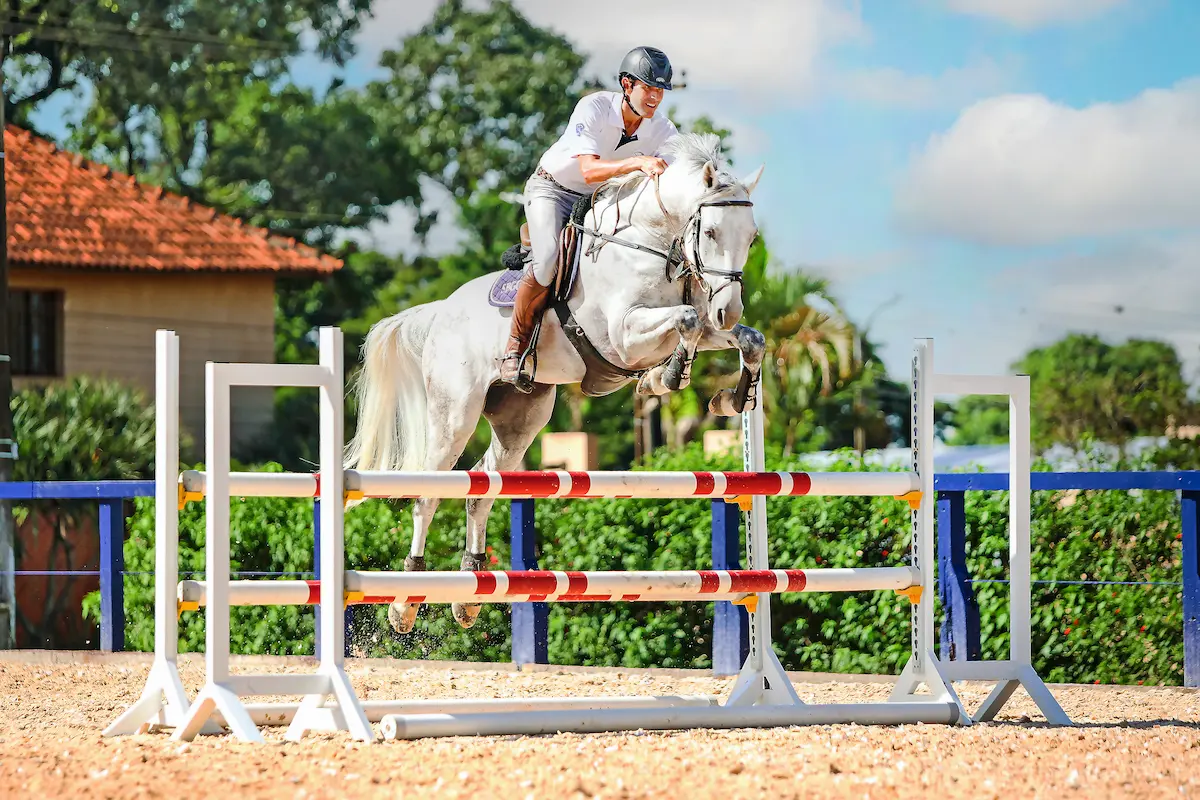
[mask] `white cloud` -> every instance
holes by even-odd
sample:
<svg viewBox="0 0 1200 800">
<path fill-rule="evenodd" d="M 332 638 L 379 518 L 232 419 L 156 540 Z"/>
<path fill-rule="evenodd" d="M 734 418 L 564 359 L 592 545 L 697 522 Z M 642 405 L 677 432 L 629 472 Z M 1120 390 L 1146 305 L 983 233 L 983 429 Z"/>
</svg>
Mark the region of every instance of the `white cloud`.
<svg viewBox="0 0 1200 800">
<path fill-rule="evenodd" d="M 944 0 L 948 9 L 959 13 L 997 20 L 1019 28 L 1033 28 L 1055 24 L 1080 22 L 1100 16 L 1129 0 Z"/>
<path fill-rule="evenodd" d="M 363 25 L 362 30 L 357 39 L 359 46 L 369 53 L 373 61 L 380 51 L 397 47 L 403 37 L 415 32 L 431 20 L 434 12 L 442 0 L 378 0 L 373 5 L 372 16 Z"/>
<path fill-rule="evenodd" d="M 535 24 L 555 30 L 592 58 L 589 66 L 601 78 L 613 84 L 621 58 L 630 48 L 644 43 L 667 51 L 677 71 L 686 70 L 688 83 L 694 90 L 719 89 L 750 95 L 788 94 L 774 99 L 785 103 L 789 95 L 806 93 L 813 88 L 821 54 L 834 45 L 866 36 L 857 0 L 757 0 L 752 4 L 713 0 L 659 0 L 643 4 L 633 12 L 622 6 L 596 6 L 585 11 L 578 4 L 561 0 L 516 0 L 515 6 Z M 368 51 L 395 46 L 401 37 L 417 29 L 428 20 L 437 4 L 435 0 L 377 0 L 374 18 L 365 28 L 359 40 Z"/>
<path fill-rule="evenodd" d="M 1190 374 L 1200 371 L 1200 327 L 1196 326 L 1195 298 L 1200 295 L 1200 231 L 1177 235 L 1146 237 L 1056 259 L 1031 262 L 999 273 L 991 285 L 996 293 L 1022 292 L 1027 298 L 1027 320 L 1037 321 L 1023 327 L 1005 326 L 1026 341 L 1026 347 L 1049 344 L 1069 332 L 1093 333 L 1113 343 L 1132 338 L 1158 339 L 1174 345 Z"/>
<path fill-rule="evenodd" d="M 933 136 L 911 165 L 895 196 L 899 218 L 916 228 L 990 244 L 1037 244 L 1078 237 L 1186 229 L 1200 225 L 1200 79 L 1191 79 L 1168 89 L 1151 89 L 1124 103 L 1099 103 L 1080 110 L 1053 102 L 1041 95 L 1007 95 L 984 100 L 966 109 L 947 132 Z"/>
<path fill-rule="evenodd" d="M 937 75 L 908 73 L 893 67 L 859 70 L 845 73 L 836 79 L 836 89 L 847 96 L 879 106 L 919 110 L 943 108 L 959 108 L 968 103 L 1004 89 L 1016 71 L 1014 66 L 1001 64 L 990 58 L 979 58 L 961 67 L 952 67 Z"/>
<path fill-rule="evenodd" d="M 669 95 L 666 102 L 686 118 L 707 114 L 720 127 L 729 128 L 738 170 L 746 174 L 759 165 L 771 144 L 764 132 L 746 119 L 750 108 L 774 109 L 810 98 L 822 76 L 821 58 L 833 46 L 867 37 L 857 0 L 757 0 L 752 6 L 732 4 L 724 0 L 659 0 L 639 8 L 633 17 L 624 11 L 598 7 L 598 13 L 583 14 L 578 4 L 552 0 L 515 0 L 515 5 L 532 23 L 558 32 L 590 60 L 584 70 L 616 89 L 616 71 L 625 52 L 641 43 L 662 48 L 670 56 L 677 73 L 686 72 L 687 88 Z M 356 61 L 373 65 L 382 51 L 394 47 L 430 20 L 440 0 L 376 0 L 372 16 L 357 39 L 361 51 Z M 372 226 L 369 237 L 357 233 L 354 238 L 390 252 L 412 253 L 416 248 L 410 231 L 413 214 L 398 206 L 387 224 Z M 458 239 L 450 224 L 430 232 L 429 247 L 434 250 L 450 248 Z M 468 0 L 468 8 L 486 5 L 482 0 Z"/>
</svg>

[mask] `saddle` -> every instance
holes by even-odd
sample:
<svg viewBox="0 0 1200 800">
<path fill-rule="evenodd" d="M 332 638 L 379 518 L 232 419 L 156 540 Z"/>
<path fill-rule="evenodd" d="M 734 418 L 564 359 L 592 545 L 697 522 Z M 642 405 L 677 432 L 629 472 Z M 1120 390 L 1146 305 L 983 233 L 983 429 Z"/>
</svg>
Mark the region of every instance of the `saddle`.
<svg viewBox="0 0 1200 800">
<path fill-rule="evenodd" d="M 520 241 L 509 248 L 502 254 L 501 261 L 504 271 L 498 275 L 490 290 L 489 301 L 493 306 L 501 308 L 512 307 L 522 270 L 529 268 L 531 259 L 531 243 L 527 222 L 523 222 L 520 228 Z M 578 275 L 578 259 L 579 251 L 578 230 L 573 224 L 565 225 L 559 235 L 559 245 L 554 278 L 553 301 L 565 301 L 569 296 Z M 576 201 L 569 216 L 570 223 L 581 224 L 591 207 L 592 195 L 587 195 Z"/>
<path fill-rule="evenodd" d="M 569 216 L 570 224 L 565 225 L 560 233 L 552 296 L 548 304 L 555 312 L 565 335 L 585 363 L 585 375 L 580 384 L 584 395 L 595 397 L 611 394 L 640 377 L 641 372 L 624 369 L 608 361 L 594 346 L 576 320 L 568 304 L 578 274 L 581 245 L 578 226 L 582 226 L 592 203 L 592 195 L 588 194 L 576 201 Z M 531 252 L 528 224 L 523 222 L 520 231 L 520 243 L 512 245 L 501 257 L 504 269 L 494 283 L 489 294 L 489 302 L 496 307 L 509 307 L 513 305 L 523 270 L 529 268 Z M 542 326 L 540 319 L 533 330 L 528 354 L 535 354 Z"/>
</svg>

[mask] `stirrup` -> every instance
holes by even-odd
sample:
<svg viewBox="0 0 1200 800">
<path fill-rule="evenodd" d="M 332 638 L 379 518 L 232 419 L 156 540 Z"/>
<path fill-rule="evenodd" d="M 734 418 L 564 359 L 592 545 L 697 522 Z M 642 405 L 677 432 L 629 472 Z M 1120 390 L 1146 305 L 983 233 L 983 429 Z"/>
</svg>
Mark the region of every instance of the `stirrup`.
<svg viewBox="0 0 1200 800">
<path fill-rule="evenodd" d="M 522 354 L 508 354 L 501 360 L 501 373 L 498 380 L 513 387 L 518 391 L 524 394 L 532 394 L 533 386 L 533 379 L 523 370 L 526 356 Z M 505 378 L 503 365 L 512 360 L 517 361 L 514 375 L 510 378 Z"/>
<path fill-rule="evenodd" d="M 537 334 L 540 328 L 540 320 L 529 344 L 523 352 L 506 354 L 501 360 L 500 381 L 512 386 L 518 391 L 524 394 L 532 393 L 534 386 L 533 375 L 526 372 L 525 366 L 526 362 L 533 354 L 537 341 Z M 514 360 L 516 361 L 513 378 L 504 378 L 505 364 Z"/>
</svg>

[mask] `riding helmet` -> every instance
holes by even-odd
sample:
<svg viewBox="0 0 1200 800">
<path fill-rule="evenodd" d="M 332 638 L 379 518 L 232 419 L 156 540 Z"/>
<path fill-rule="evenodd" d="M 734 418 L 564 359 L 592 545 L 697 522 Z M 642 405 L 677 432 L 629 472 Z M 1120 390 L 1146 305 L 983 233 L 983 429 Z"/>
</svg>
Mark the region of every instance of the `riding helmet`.
<svg viewBox="0 0 1200 800">
<path fill-rule="evenodd" d="M 671 64 L 665 53 L 660 49 L 644 46 L 633 48 L 624 58 L 620 67 L 619 78 L 628 75 L 650 85 L 670 90 L 673 72 Z"/>
</svg>

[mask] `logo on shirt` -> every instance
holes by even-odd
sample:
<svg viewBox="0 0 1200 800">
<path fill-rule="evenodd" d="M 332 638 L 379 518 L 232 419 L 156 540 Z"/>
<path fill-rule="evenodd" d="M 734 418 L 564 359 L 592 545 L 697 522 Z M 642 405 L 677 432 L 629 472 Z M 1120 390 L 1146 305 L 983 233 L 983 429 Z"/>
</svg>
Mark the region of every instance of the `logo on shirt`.
<svg viewBox="0 0 1200 800">
<path fill-rule="evenodd" d="M 583 123 L 578 123 L 575 128 L 575 132 L 577 136 L 581 136 L 585 127 Z"/>
</svg>

